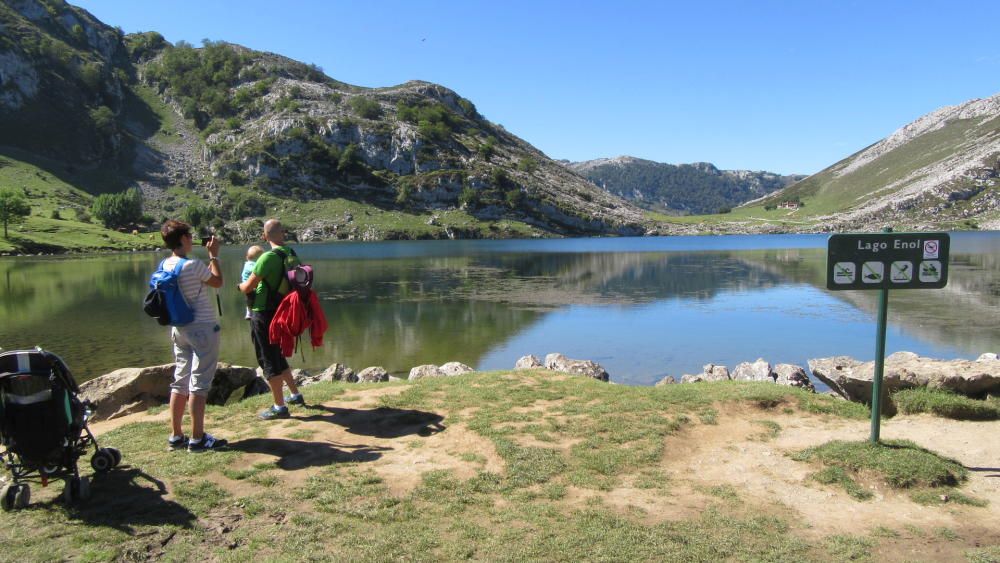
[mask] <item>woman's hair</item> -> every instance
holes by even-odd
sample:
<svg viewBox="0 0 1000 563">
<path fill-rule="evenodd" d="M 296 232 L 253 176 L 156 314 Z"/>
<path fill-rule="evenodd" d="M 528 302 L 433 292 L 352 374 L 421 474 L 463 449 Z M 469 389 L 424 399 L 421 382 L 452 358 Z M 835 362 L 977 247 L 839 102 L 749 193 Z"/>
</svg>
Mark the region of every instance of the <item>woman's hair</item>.
<svg viewBox="0 0 1000 563">
<path fill-rule="evenodd" d="M 161 226 L 161 235 L 165 244 L 171 251 L 181 247 L 183 244 L 181 240 L 183 236 L 191 233 L 191 226 L 181 221 L 173 220 L 168 220 Z"/>
</svg>

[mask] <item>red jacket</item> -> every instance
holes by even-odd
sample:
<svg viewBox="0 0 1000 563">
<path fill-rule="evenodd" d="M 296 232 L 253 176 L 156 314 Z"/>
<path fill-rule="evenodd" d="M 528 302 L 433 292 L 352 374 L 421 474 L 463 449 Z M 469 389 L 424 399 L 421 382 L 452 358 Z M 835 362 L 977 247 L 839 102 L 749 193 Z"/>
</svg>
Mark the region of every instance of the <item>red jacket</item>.
<svg viewBox="0 0 1000 563">
<path fill-rule="evenodd" d="M 324 333 L 328 329 L 328 324 L 315 292 L 308 291 L 308 297 L 304 297 L 299 291 L 291 291 L 279 304 L 269 328 L 269 339 L 271 343 L 279 345 L 284 356 L 289 357 L 294 354 L 297 338 L 309 328 L 312 347 L 322 346 Z"/>
</svg>

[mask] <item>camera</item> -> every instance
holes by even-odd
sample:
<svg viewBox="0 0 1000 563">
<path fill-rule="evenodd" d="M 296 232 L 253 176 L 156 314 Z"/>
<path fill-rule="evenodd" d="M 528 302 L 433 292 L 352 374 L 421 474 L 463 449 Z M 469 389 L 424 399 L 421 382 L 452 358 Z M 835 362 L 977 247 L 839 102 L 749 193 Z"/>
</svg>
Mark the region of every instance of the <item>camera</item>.
<svg viewBox="0 0 1000 563">
<path fill-rule="evenodd" d="M 202 236 L 201 239 L 201 246 L 207 246 L 210 241 L 211 241 L 212 237 L 213 236 Z"/>
</svg>

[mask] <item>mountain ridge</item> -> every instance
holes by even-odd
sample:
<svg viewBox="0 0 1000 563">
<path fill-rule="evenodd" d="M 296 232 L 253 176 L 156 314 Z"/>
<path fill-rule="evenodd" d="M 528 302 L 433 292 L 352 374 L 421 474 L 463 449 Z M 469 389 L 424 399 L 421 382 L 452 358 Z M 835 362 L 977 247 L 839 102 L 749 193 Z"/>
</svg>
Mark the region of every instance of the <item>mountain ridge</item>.
<svg viewBox="0 0 1000 563">
<path fill-rule="evenodd" d="M 626 155 L 616 157 L 602 158 L 579 162 L 562 161 L 565 165 L 608 192 L 632 201 L 644 208 L 671 213 L 704 214 L 730 208 L 769 194 L 805 177 L 801 175 L 784 175 L 763 171 L 739 170 L 721 170 L 708 161 L 685 164 L 668 164 Z"/>
</svg>

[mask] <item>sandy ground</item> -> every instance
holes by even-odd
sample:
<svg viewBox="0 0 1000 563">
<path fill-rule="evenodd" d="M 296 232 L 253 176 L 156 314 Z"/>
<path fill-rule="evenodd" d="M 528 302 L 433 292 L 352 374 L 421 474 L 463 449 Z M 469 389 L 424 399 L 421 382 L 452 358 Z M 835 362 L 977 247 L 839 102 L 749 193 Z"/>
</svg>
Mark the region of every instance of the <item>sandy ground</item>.
<svg viewBox="0 0 1000 563">
<path fill-rule="evenodd" d="M 961 558 L 961 552 L 933 552 L 943 543 L 917 532 L 946 528 L 959 534 L 966 546 L 1000 544 L 1000 422 L 961 422 L 926 416 L 900 416 L 882 423 L 882 439 L 904 438 L 961 462 L 970 470 L 970 481 L 961 488 L 964 493 L 990 502 L 985 508 L 951 504 L 929 507 L 913 503 L 904 492 L 891 490 L 877 482 L 867 483 L 876 497 L 866 502 L 857 501 L 836 487 L 820 485 L 807 478 L 817 468 L 791 459 L 789 453 L 832 440 L 864 440 L 869 436 L 869 423 L 800 413 L 786 414 L 743 407 L 720 406 L 717 425 L 695 424 L 666 439 L 666 451 L 660 468 L 667 484 L 661 489 L 635 488 L 624 478 L 625 485 L 607 492 L 572 488 L 561 502 L 565 508 L 581 507 L 597 495 L 604 504 L 642 517 L 651 523 L 694 517 L 719 497 L 709 489 L 730 486 L 746 509 L 780 515 L 790 522 L 798 535 L 820 538 L 835 534 L 869 535 L 879 525 L 905 534 L 896 544 L 906 543 L 906 550 L 883 555 L 891 561 L 911 557 L 937 559 Z M 386 481 L 394 495 L 406 495 L 420 483 L 422 473 L 432 470 L 451 470 L 459 478 L 473 477 L 480 469 L 503 474 L 504 466 L 492 443 L 458 423 L 445 427 L 439 416 L 415 411 L 381 411 L 376 407 L 379 396 L 403 391 L 405 387 L 361 390 L 308 409 L 297 409 L 298 424 L 273 424 L 267 436 L 267 446 L 246 455 L 247 466 L 269 460 L 286 470 L 278 474 L 289 485 L 299 484 L 331 462 L 361 459 Z M 97 434 L 136 420 L 167 420 L 167 412 L 153 416 L 139 415 L 92 425 Z M 250 494 L 249 485 L 219 476 L 218 481 L 235 494 Z M 760 419 L 780 424 L 780 434 L 768 440 Z M 310 448 L 287 436 L 304 430 L 310 432 Z"/>
</svg>

